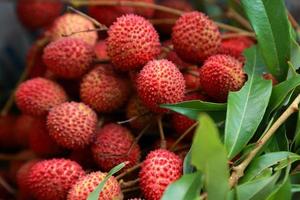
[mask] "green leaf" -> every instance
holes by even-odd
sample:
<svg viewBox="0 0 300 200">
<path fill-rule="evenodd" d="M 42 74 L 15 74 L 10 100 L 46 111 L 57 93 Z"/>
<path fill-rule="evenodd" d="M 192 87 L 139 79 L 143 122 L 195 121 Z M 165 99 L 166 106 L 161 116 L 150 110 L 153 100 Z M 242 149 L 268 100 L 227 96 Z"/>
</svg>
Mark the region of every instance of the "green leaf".
<svg viewBox="0 0 300 200">
<path fill-rule="evenodd" d="M 183 165 L 183 174 L 189 174 L 194 172 L 194 168 L 191 164 L 191 150 L 190 150 L 185 157 Z"/>
<path fill-rule="evenodd" d="M 298 110 L 297 116 L 298 114 L 297 118 L 298 116 L 297 125 L 296 123 L 295 138 L 295 144 L 297 148 L 300 144 L 300 113 Z"/>
<path fill-rule="evenodd" d="M 87 199 L 88 200 L 98 200 L 99 198 L 99 196 L 102 190 L 105 185 L 105 184 L 109 179 L 112 176 L 126 166 L 126 162 L 124 162 L 120 164 L 111 169 L 107 175 L 101 183 L 96 187 L 94 191 L 90 193 Z"/>
<path fill-rule="evenodd" d="M 207 191 L 209 200 L 218 200 L 225 199 L 229 190 L 228 181 L 229 176 L 229 172 L 225 148 L 221 142 L 219 138 L 219 133 L 217 128 L 212 119 L 205 113 L 201 114 L 199 120 L 200 125 L 197 129 L 195 135 L 191 149 L 192 155 L 192 164 L 199 170 L 203 173 L 206 191 Z"/>
<path fill-rule="evenodd" d="M 270 140 L 270 141 L 268 145 L 268 149 L 267 147 L 266 152 L 286 151 L 289 151 L 289 142 L 286 133 L 286 129 L 284 125 L 280 126 L 274 135 Z"/>
<path fill-rule="evenodd" d="M 175 104 L 166 104 L 160 105 L 160 107 L 169 109 L 173 111 L 177 112 L 186 116 L 187 116 L 192 119 L 197 120 L 200 112 L 211 111 L 225 111 L 226 109 L 226 104 L 224 103 L 216 103 L 206 102 L 198 100 L 191 100 L 193 101 L 188 101 Z"/>
<path fill-rule="evenodd" d="M 299 193 L 300 191 L 300 184 L 292 184 L 292 193 Z"/>
<path fill-rule="evenodd" d="M 242 177 L 241 182 L 244 183 L 253 180 L 258 176 L 265 170 L 273 166 L 277 165 L 277 170 L 285 167 L 289 164 L 294 162 L 300 160 L 300 156 L 294 153 L 285 151 L 287 152 L 278 152 L 268 153 L 261 156 L 253 160 L 250 165 L 245 172 L 245 175 Z"/>
<path fill-rule="evenodd" d="M 290 61 L 293 66 L 297 69 L 300 67 L 300 47 L 298 43 L 297 43 L 295 39 L 292 38 L 291 41 L 292 41 L 291 44 L 291 57 Z"/>
<path fill-rule="evenodd" d="M 168 200 L 172 199 L 181 200 L 195 200 L 199 198 L 200 190 L 202 186 L 202 177 L 200 172 L 195 172 L 195 173 L 183 175 L 181 178 L 167 187 L 166 191 L 165 191 L 161 200 Z"/>
<path fill-rule="evenodd" d="M 256 62 L 256 48 L 250 48 L 245 52 L 246 60 L 247 60 L 246 64 L 245 69 L 248 75 L 248 80 L 240 91 L 236 92 L 230 92 L 229 95 L 227 107 L 227 114 L 225 128 L 225 144 L 228 154 L 229 159 L 231 159 L 239 153 L 246 145 L 250 140 L 255 133 L 263 117 L 268 104 L 272 89 L 271 81 L 267 81 L 263 79 L 255 74 Z"/>
<path fill-rule="evenodd" d="M 269 196 L 271 193 L 277 180 L 279 177 L 280 173 L 276 173 L 276 174 L 270 177 L 258 179 L 253 181 L 247 182 L 238 186 L 237 186 L 236 190 L 238 199 L 241 200 L 265 200 L 267 196 Z"/>
<path fill-rule="evenodd" d="M 259 48 L 267 66 L 270 72 L 280 81 L 285 80 L 288 71 L 288 67 L 287 62 L 290 57 L 290 37 L 289 24 L 286 12 L 286 9 L 283 0 L 241 0 L 242 5 L 251 24 L 257 36 L 258 44 Z"/>
</svg>

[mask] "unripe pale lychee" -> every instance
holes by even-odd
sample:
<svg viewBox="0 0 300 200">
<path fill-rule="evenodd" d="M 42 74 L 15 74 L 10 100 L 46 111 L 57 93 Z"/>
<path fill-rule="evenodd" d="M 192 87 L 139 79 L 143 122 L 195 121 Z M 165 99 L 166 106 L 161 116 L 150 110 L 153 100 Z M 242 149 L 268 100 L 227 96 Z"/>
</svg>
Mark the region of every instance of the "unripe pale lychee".
<svg viewBox="0 0 300 200">
<path fill-rule="evenodd" d="M 68 192 L 71 188 L 77 181 L 77 180 L 85 175 L 85 173 L 81 167 L 75 162 L 65 159 L 52 159 L 48 160 L 40 161 L 33 165 L 30 170 L 28 176 L 28 183 L 30 191 L 37 200 L 65 200 Z"/>
<path fill-rule="evenodd" d="M 69 149 L 79 149 L 83 148 L 92 142 L 95 135 L 96 128 L 97 122 L 97 114 L 91 109 L 83 103 L 72 102 L 68 102 L 55 107 L 49 112 L 47 119 L 47 126 L 49 131 L 49 135 L 61 146 Z"/>
<path fill-rule="evenodd" d="M 87 43 L 80 39 L 76 38 L 63 38 L 56 41 L 52 42 L 44 49 L 43 60 L 46 65 L 48 69 L 57 75 L 64 78 L 77 78 L 81 76 L 88 71 L 91 66 L 94 56 L 93 47 Z"/>
<path fill-rule="evenodd" d="M 150 22 L 142 17 L 135 15 L 131 14 L 129 15 L 125 15 L 117 19 L 117 20 L 110 28 L 108 32 L 107 47 L 107 51 L 114 65 L 117 69 L 125 71 L 128 70 L 141 68 L 144 65 L 149 61 L 155 58 L 159 55 L 160 51 L 160 46 L 159 37 L 156 31 Z"/>
<path fill-rule="evenodd" d="M 103 171 L 108 171 L 117 165 L 128 160 L 130 162 L 126 166 L 126 168 L 131 168 L 129 167 L 136 165 L 140 158 L 140 150 L 139 145 L 135 143 L 135 139 L 131 133 L 128 129 L 117 124 L 107 124 L 97 133 L 97 137 L 95 142 L 92 146 L 92 150 L 94 158 L 96 162 L 100 167 Z"/>
<path fill-rule="evenodd" d="M 82 101 L 94 109 L 99 112 L 104 112 L 106 113 L 114 111 L 119 108 L 125 103 L 128 98 L 130 91 L 130 87 L 127 80 L 113 72 L 111 65 L 99 65 L 94 69 L 84 76 L 82 82 L 80 86 L 80 96 Z"/>
<path fill-rule="evenodd" d="M 200 83 L 203 90 L 206 94 L 214 100 L 218 102 L 225 102 L 227 98 L 229 91 L 236 91 L 240 89 L 244 84 L 246 80 L 246 75 L 243 70 L 243 64 L 232 56 L 218 54 L 220 55 L 215 55 L 208 58 L 205 62 L 203 66 L 199 69 L 200 75 Z"/>
<path fill-rule="evenodd" d="M 102 182 L 107 175 L 108 174 L 104 173 L 97 171 L 99 172 L 94 172 L 83 177 L 76 182 L 72 187 L 68 193 L 67 200 L 86 200 L 89 194 L 94 191 L 97 186 Z M 121 199 L 123 195 L 122 196 L 121 188 L 118 182 L 115 177 L 114 178 L 113 176 L 108 179 L 103 188 L 99 196 L 99 200 L 108 200 Z"/>
<path fill-rule="evenodd" d="M 189 12 L 182 15 L 176 22 L 173 28 L 172 35 L 172 41 L 175 50 L 180 57 L 185 60 L 192 63 L 200 63 L 213 54 L 217 53 L 219 47 L 221 43 L 221 35 L 215 23 L 211 20 L 204 14 L 200 12 L 194 11 L 196 12 Z"/>
<path fill-rule="evenodd" d="M 60 104 L 67 101 L 67 96 L 65 92 L 61 86 L 54 82 L 43 78 L 35 78 L 24 82 L 17 87 L 16 94 L 16 103 L 19 108 L 23 113 L 34 116 L 45 116 L 51 108 Z"/>
<path fill-rule="evenodd" d="M 141 170 L 139 175 L 140 181 L 140 187 L 144 195 L 147 200 L 158 200 L 162 198 L 163 193 L 168 186 L 169 185 L 178 179 L 179 179 L 182 174 L 182 160 L 175 154 L 167 150 L 162 149 L 158 149 L 149 153 L 146 158 L 142 165 Z"/>
<path fill-rule="evenodd" d="M 141 71 L 138 76 L 137 81 L 137 88 L 138 94 L 140 98 L 144 105 L 150 109 L 151 111 L 159 113 L 166 112 L 166 109 L 159 108 L 159 104 L 176 103 L 182 101 L 184 96 L 185 88 L 185 84 L 184 77 L 175 65 L 171 62 L 163 59 L 164 60 L 156 60 L 148 62 Z"/>
<path fill-rule="evenodd" d="M 96 31 L 84 32 L 80 31 L 92 30 L 96 29 L 92 22 L 80 15 L 67 13 L 61 16 L 55 20 L 50 32 L 51 37 L 54 41 L 66 36 L 73 38 L 78 38 L 82 40 L 91 45 L 95 45 L 97 40 L 98 36 Z M 77 32 L 81 32 L 81 33 L 77 33 Z"/>
<path fill-rule="evenodd" d="M 60 2 L 43 2 L 39 0 L 20 0 L 18 1 L 17 2 L 17 13 L 20 20 L 25 27 L 31 29 L 43 28 L 51 24 L 55 19 L 55 18 L 59 16 L 62 11 L 64 5 Z"/>
</svg>

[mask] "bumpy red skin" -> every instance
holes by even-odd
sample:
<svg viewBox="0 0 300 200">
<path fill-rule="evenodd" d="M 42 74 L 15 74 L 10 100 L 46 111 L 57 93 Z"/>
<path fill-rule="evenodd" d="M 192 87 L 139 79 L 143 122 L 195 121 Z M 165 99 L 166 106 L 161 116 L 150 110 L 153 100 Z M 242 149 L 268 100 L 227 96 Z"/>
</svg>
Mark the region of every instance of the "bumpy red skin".
<svg viewBox="0 0 300 200">
<path fill-rule="evenodd" d="M 25 114 L 36 116 L 45 116 L 51 108 L 60 104 L 67 101 L 68 98 L 65 92 L 61 86 L 54 82 L 43 78 L 35 78 L 24 82 L 18 86 L 15 97 L 16 99 L 16 103 L 20 110 Z"/>
<path fill-rule="evenodd" d="M 85 175 L 85 173 L 81 167 L 76 162 L 65 159 L 52 159 L 48 160 L 40 161 L 33 165 L 29 171 L 28 178 L 27 182 L 31 193 L 38 200 L 65 200 L 67 196 L 69 190 L 77 181 L 77 180 Z"/>
<path fill-rule="evenodd" d="M 187 91 L 188 90 L 192 90 L 201 89 L 200 80 L 199 71 L 197 66 L 190 66 L 183 74 L 185 81 Z"/>
<path fill-rule="evenodd" d="M 278 84 L 278 81 L 272 74 L 268 73 L 264 73 L 263 76 L 263 78 L 267 80 L 271 80 L 272 81 L 272 85 L 274 86 Z"/>
<path fill-rule="evenodd" d="M 49 112 L 47 119 L 47 126 L 49 131 L 49 135 L 61 146 L 70 149 L 81 149 L 90 144 L 94 138 L 96 130 L 97 122 L 97 114 L 90 108 L 86 105 L 82 103 L 68 102 L 55 107 Z"/>
<path fill-rule="evenodd" d="M 107 48 L 106 41 L 102 41 L 104 40 L 100 41 L 95 45 L 94 50 L 95 54 L 97 58 L 97 59 L 102 60 L 109 59 L 109 57 L 107 53 Z"/>
<path fill-rule="evenodd" d="M 63 78 L 68 78 L 70 79 L 79 77 L 86 73 L 90 68 L 93 61 L 94 55 L 93 47 L 87 43 L 80 39 L 76 38 L 63 38 L 56 41 L 52 42 L 44 49 L 43 60 L 49 70 L 55 74 Z"/>
<path fill-rule="evenodd" d="M 160 46 L 159 37 L 156 31 L 150 22 L 142 17 L 132 14 L 128 14 L 130 15 L 125 15 L 117 19 L 117 21 L 110 27 L 108 32 L 107 47 L 107 52 L 111 59 L 114 66 L 119 70 L 126 71 L 140 68 L 144 65 L 149 61 L 155 58 L 159 55 L 160 51 Z"/>
<path fill-rule="evenodd" d="M 119 76 L 113 72 L 111 65 L 98 65 L 94 69 L 84 76 L 82 82 L 80 86 L 80 97 L 83 102 L 90 106 L 98 112 L 109 113 L 116 110 L 122 106 L 126 102 L 128 98 L 130 93 L 130 89 L 129 82 L 125 79 Z"/>
<path fill-rule="evenodd" d="M 145 128 L 151 121 L 153 117 L 153 116 L 150 112 L 142 103 L 138 96 L 137 97 L 136 95 L 131 97 L 127 105 L 126 112 L 127 119 L 132 119 L 130 118 L 139 117 L 132 121 L 130 121 L 130 125 L 132 128 L 140 130 L 141 129 Z"/>
<path fill-rule="evenodd" d="M 146 158 L 142 165 L 141 170 L 139 175 L 140 181 L 140 187 L 144 195 L 147 200 L 160 200 L 164 192 L 168 185 L 169 185 L 181 177 L 182 173 L 182 160 L 178 156 L 171 152 L 167 150 L 162 149 L 158 149 L 149 153 Z"/>
<path fill-rule="evenodd" d="M 57 155 L 62 152 L 62 148 L 60 148 L 56 142 L 50 137 L 47 129 L 46 120 L 44 119 L 39 119 L 37 118 L 33 120 L 33 124 L 31 127 L 29 135 L 29 146 L 32 151 L 37 155 L 41 157 L 47 157 Z"/>
<path fill-rule="evenodd" d="M 232 56 L 219 54 L 212 56 L 206 60 L 203 66 L 199 69 L 200 75 L 200 83 L 202 88 L 204 92 L 214 100 L 218 102 L 226 102 L 229 91 L 238 91 L 244 84 L 246 80 L 246 75 L 243 70 L 243 64 Z"/>
<path fill-rule="evenodd" d="M 200 12 L 194 11 L 196 12 L 189 12 L 182 15 L 176 22 L 173 28 L 172 37 L 172 41 L 175 50 L 179 56 L 183 59 L 188 62 L 195 63 L 200 63 L 204 61 L 208 57 L 216 53 L 221 43 L 221 35 L 215 23 L 211 20 L 204 14 Z"/>
<path fill-rule="evenodd" d="M 78 38 L 93 46 L 94 44 L 95 46 L 98 36 L 96 31 L 78 33 L 71 35 L 69 34 L 73 34 L 71 33 L 87 30 L 91 30 L 95 29 L 95 27 L 92 22 L 82 16 L 81 16 L 77 14 L 72 14 L 68 13 L 61 16 L 55 20 L 51 28 L 50 33 L 52 40 L 57 40 L 61 38 L 65 35 L 70 35 L 69 37 L 74 38 Z"/>
<path fill-rule="evenodd" d="M 86 200 L 89 194 L 94 191 L 95 188 L 102 182 L 107 175 L 107 173 L 103 173 L 99 171 L 98 172 L 94 172 L 83 177 L 76 182 L 68 193 L 67 200 Z M 109 200 L 118 199 L 122 197 L 121 187 L 115 177 L 111 176 L 105 184 L 99 196 L 98 200 Z"/>
<path fill-rule="evenodd" d="M 182 101 L 184 97 L 185 88 L 185 84 L 184 77 L 175 65 L 171 62 L 163 59 L 164 60 L 155 60 L 148 62 L 140 72 L 137 79 L 137 88 L 138 94 L 141 100 L 146 107 L 150 110 L 156 113 L 163 113 L 168 111 L 165 109 L 159 108 L 159 104 L 176 103 Z"/>
<path fill-rule="evenodd" d="M 92 150 L 94 159 L 101 169 L 105 171 L 109 171 L 111 169 L 115 166 L 123 162 L 128 161 L 130 162 L 126 165 L 126 169 L 136 165 L 140 158 L 140 149 L 138 145 L 134 143 L 134 138 L 129 130 L 117 124 L 107 124 L 97 133 L 97 137 L 95 142 L 92 146 Z"/>
<path fill-rule="evenodd" d="M 55 19 L 57 17 L 61 14 L 63 8 L 63 4 L 60 2 L 43 2 L 39 0 L 19 0 L 17 3 L 17 12 L 19 19 L 26 28 L 30 29 L 34 29 L 43 28 L 51 24 Z"/>
<path fill-rule="evenodd" d="M 162 0 L 164 1 L 160 1 L 159 5 L 161 5 L 176 9 L 183 11 L 188 12 L 193 10 L 192 6 L 186 1 L 182 0 Z M 157 10 L 156 10 L 154 14 L 154 18 L 163 20 L 164 19 L 176 19 L 179 17 L 176 15 L 165 12 Z M 171 34 L 173 25 L 171 24 L 164 24 L 162 25 L 156 25 L 158 31 L 163 34 L 165 35 L 169 35 Z"/>
<path fill-rule="evenodd" d="M 239 60 L 239 61 L 244 62 L 245 60 L 244 56 L 242 54 L 244 50 L 250 47 L 254 44 L 254 42 L 251 38 L 244 36 L 239 36 L 241 37 L 236 37 L 222 40 L 221 45 L 218 51 L 218 54 L 227 54 L 232 56 Z"/>
</svg>

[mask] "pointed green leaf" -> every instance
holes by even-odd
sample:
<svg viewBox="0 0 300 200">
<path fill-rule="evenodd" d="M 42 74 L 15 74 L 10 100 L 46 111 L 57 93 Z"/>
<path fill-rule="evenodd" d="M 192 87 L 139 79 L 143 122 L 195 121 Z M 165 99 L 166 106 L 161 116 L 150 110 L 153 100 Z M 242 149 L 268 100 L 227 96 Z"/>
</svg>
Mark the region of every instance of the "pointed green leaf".
<svg viewBox="0 0 300 200">
<path fill-rule="evenodd" d="M 183 174 L 189 174 L 194 172 L 194 168 L 191 163 L 191 149 L 187 154 L 184 159 L 183 168 Z"/>
<path fill-rule="evenodd" d="M 192 154 L 192 164 L 199 170 L 203 173 L 205 186 L 208 196 L 208 200 L 220 200 L 225 199 L 229 190 L 228 181 L 229 176 L 229 172 L 225 148 L 221 142 L 219 138 L 219 133 L 217 128 L 212 119 L 205 113 L 200 114 L 199 122 L 201 125 L 197 128 L 193 142 L 191 150 Z"/>
</svg>

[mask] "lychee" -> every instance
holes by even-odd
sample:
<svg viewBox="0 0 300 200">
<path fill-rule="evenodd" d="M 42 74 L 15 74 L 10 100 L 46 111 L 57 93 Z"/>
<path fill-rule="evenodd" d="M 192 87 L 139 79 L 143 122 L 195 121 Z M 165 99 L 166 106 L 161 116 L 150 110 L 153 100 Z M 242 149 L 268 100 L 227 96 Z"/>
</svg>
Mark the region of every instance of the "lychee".
<svg viewBox="0 0 300 200">
<path fill-rule="evenodd" d="M 140 130 L 146 127 L 151 121 L 153 117 L 153 116 L 150 112 L 142 103 L 138 96 L 135 95 L 131 97 L 127 105 L 126 112 L 127 119 L 130 119 L 135 118 L 134 120 L 130 121 L 130 125 L 132 128 Z"/>
<path fill-rule="evenodd" d="M 51 37 L 54 41 L 66 36 L 73 38 L 78 38 L 82 40 L 91 45 L 95 45 L 98 37 L 97 32 L 95 31 L 83 32 L 85 31 L 92 30 L 96 29 L 92 22 L 80 15 L 67 13 L 61 16 L 55 20 L 51 29 L 50 32 Z"/>
<path fill-rule="evenodd" d="M 185 81 L 186 89 L 189 90 L 194 90 L 201 89 L 200 81 L 200 77 L 198 67 L 196 66 L 191 66 L 186 69 L 186 70 L 183 74 Z"/>
<path fill-rule="evenodd" d="M 38 200 L 65 200 L 68 192 L 71 187 L 76 183 L 78 179 L 85 175 L 85 173 L 81 167 L 76 162 L 65 159 L 51 159 L 49 160 L 40 161 L 33 165 L 29 171 L 27 183 L 28 183 L 30 191 L 34 197 Z"/>
<path fill-rule="evenodd" d="M 172 35 L 172 41 L 175 50 L 180 57 L 188 62 L 195 63 L 200 63 L 213 54 L 217 53 L 219 47 L 221 43 L 221 35 L 215 23 L 211 20 L 204 14 L 200 12 L 195 11 L 183 14 L 176 22 L 173 28 Z"/>
<path fill-rule="evenodd" d="M 48 69 L 57 75 L 64 78 L 77 78 L 81 76 L 88 71 L 91 66 L 94 56 L 93 47 L 79 38 L 63 38 L 56 41 L 52 42 L 44 49 L 43 60 L 46 65 Z"/>
<path fill-rule="evenodd" d="M 160 51 L 160 46 L 159 37 L 156 31 L 150 22 L 142 17 L 133 14 L 129 14 L 118 18 L 116 22 L 110 27 L 108 32 L 107 47 L 107 52 L 111 59 L 114 66 L 118 69 L 123 71 L 141 68 L 144 65 L 149 61 L 155 58 L 159 55 Z"/>
<path fill-rule="evenodd" d="M 115 166 L 123 162 L 128 161 L 130 162 L 125 166 L 128 168 L 135 165 L 139 161 L 140 157 L 140 150 L 139 145 L 135 143 L 135 139 L 131 133 L 128 129 L 120 125 L 111 123 L 104 126 L 97 134 L 96 140 L 92 146 L 92 150 L 95 161 L 100 166 L 102 170 L 107 171 L 111 169 Z"/>
<path fill-rule="evenodd" d="M 69 149 L 78 149 L 83 148 L 92 142 L 95 135 L 96 128 L 97 122 L 97 114 L 90 108 L 83 103 L 71 102 L 67 102 L 53 108 L 49 113 L 47 119 L 47 126 L 49 131 L 49 135 L 61 146 Z"/>
<path fill-rule="evenodd" d="M 55 19 L 57 17 L 61 14 L 63 8 L 63 4 L 60 2 L 43 2 L 39 0 L 20 0 L 18 1 L 17 2 L 17 13 L 20 20 L 24 26 L 30 29 L 44 28 L 45 27 L 51 24 Z"/>
<path fill-rule="evenodd" d="M 98 42 L 97 43 L 94 48 L 94 52 L 96 56 L 99 60 L 108 60 L 109 58 L 108 54 L 107 53 L 107 48 L 106 41 L 102 40 Z"/>
<path fill-rule="evenodd" d="M 159 104 L 176 103 L 182 101 L 184 96 L 185 88 L 185 84 L 184 77 L 175 65 L 171 62 L 167 60 L 163 59 L 164 60 L 154 60 L 147 63 L 141 71 L 138 76 L 137 81 L 137 88 L 138 94 L 142 101 L 144 105 L 148 107 L 151 111 L 159 113 L 166 112 L 166 109 L 159 108 Z"/>
<path fill-rule="evenodd" d="M 141 170 L 139 175 L 140 181 L 140 187 L 144 195 L 147 200 L 158 200 L 162 198 L 163 193 L 168 186 L 169 185 L 181 177 L 182 173 L 182 161 L 177 155 L 172 152 L 163 149 L 159 149 L 149 153 L 146 158 L 141 167 Z"/>
<path fill-rule="evenodd" d="M 228 55 L 223 55 L 215 55 L 208 58 L 205 62 L 203 66 L 199 69 L 200 75 L 200 83 L 203 90 L 206 94 L 214 100 L 218 102 L 225 102 L 227 98 L 229 91 L 236 91 L 240 89 L 244 84 L 246 80 L 246 75 L 243 70 L 243 64 L 239 61 L 233 57 Z"/>
<path fill-rule="evenodd" d="M 262 75 L 264 79 L 269 80 L 273 81 L 272 82 L 273 87 L 274 86 L 278 84 L 278 80 L 271 74 L 269 73 L 265 73 Z"/>
<path fill-rule="evenodd" d="M 82 82 L 80 86 L 80 96 L 82 101 L 94 109 L 99 112 L 104 112 L 106 113 L 114 111 L 122 106 L 126 101 L 129 95 L 130 91 L 130 87 L 127 80 L 113 72 L 111 65 L 97 65 L 94 69 L 84 76 Z"/>
<path fill-rule="evenodd" d="M 102 182 L 107 175 L 106 173 L 103 173 L 99 171 L 98 172 L 94 172 L 87 175 L 78 180 L 72 187 L 68 193 L 67 200 L 86 200 L 89 194 L 94 191 L 97 186 Z M 118 182 L 115 177 L 114 178 L 113 176 L 108 179 L 103 188 L 100 194 L 98 199 L 101 200 L 105 200 L 122 199 L 123 195 L 122 196 L 121 188 Z"/>
<path fill-rule="evenodd" d="M 42 116 L 46 115 L 51 108 L 62 103 L 67 101 L 67 96 L 65 92 L 62 87 L 53 81 L 38 77 L 33 79 L 28 80 L 19 85 L 16 91 L 16 103 L 19 108 L 23 113 L 34 116 Z"/>
</svg>

